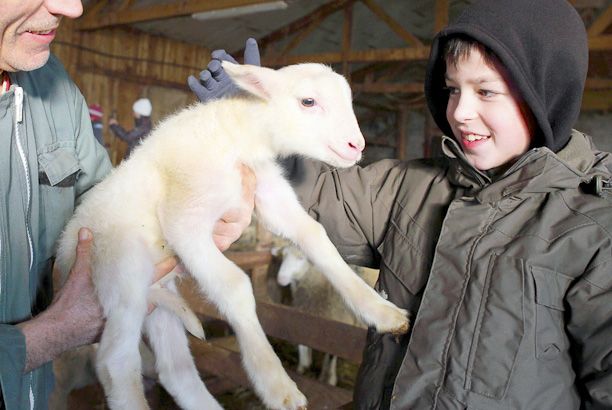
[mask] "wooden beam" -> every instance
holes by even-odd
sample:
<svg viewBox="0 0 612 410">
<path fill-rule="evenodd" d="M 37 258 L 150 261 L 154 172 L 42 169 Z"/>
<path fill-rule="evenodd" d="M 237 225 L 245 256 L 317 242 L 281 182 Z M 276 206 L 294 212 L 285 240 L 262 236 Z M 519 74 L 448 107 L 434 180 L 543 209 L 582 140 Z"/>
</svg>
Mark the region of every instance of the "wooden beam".
<svg viewBox="0 0 612 410">
<path fill-rule="evenodd" d="M 140 22 L 188 16 L 194 13 L 204 12 L 269 2 L 270 0 L 185 0 L 174 3 L 169 3 L 148 7 L 129 10 L 111 12 L 98 15 L 88 16 L 77 20 L 78 28 L 83 30 L 92 29 L 98 29 L 104 27 L 136 23 Z"/>
<path fill-rule="evenodd" d="M 353 4 L 345 6 L 344 11 L 342 33 L 342 73 L 347 79 L 350 83 L 351 74 L 350 76 L 350 68 L 348 58 L 352 49 L 353 18 Z"/>
<path fill-rule="evenodd" d="M 449 0 L 436 0 L 435 9 L 434 36 L 436 34 L 448 25 L 449 21 Z"/>
<path fill-rule="evenodd" d="M 600 35 L 588 37 L 589 51 L 607 51 L 612 50 L 612 35 Z"/>
<path fill-rule="evenodd" d="M 612 110 L 612 92 L 608 89 L 604 90 L 586 90 L 583 95 L 581 110 L 590 110 L 603 111 L 608 112 Z"/>
<path fill-rule="evenodd" d="M 275 337 L 291 343 L 304 344 L 318 350 L 336 355 L 350 361 L 357 363 L 361 362 L 366 339 L 366 329 L 350 325 L 325 318 L 302 311 L 293 307 L 274 303 L 261 299 L 257 299 L 257 315 L 264 331 L 267 335 Z M 204 318 L 212 318 L 225 320 L 210 303 L 205 300 L 199 291 L 199 287 L 192 278 L 187 276 L 177 284 L 181 293 L 193 311 L 198 315 Z"/>
<path fill-rule="evenodd" d="M 320 7 L 308 15 L 260 39 L 257 40 L 261 48 L 265 48 L 269 45 L 277 41 L 282 40 L 310 26 L 312 22 L 321 21 L 325 19 L 332 14 L 355 2 L 356 0 L 336 0 Z"/>
<path fill-rule="evenodd" d="M 428 60 L 430 51 L 429 47 L 411 47 L 409 48 L 388 49 L 380 50 L 353 50 L 346 56 L 346 60 L 351 63 L 371 63 L 387 61 L 405 61 Z M 314 62 L 330 64 L 337 63 L 342 63 L 344 55 L 340 52 L 330 52 L 326 53 L 320 53 L 300 55 L 294 55 L 282 57 L 271 57 L 266 56 L 262 58 L 262 64 L 268 66 L 281 66 L 305 62 Z"/>
<path fill-rule="evenodd" d="M 424 93 L 424 85 L 421 83 L 389 83 L 385 82 L 381 83 L 374 83 L 366 81 L 362 83 L 353 83 L 351 86 L 354 92 L 379 93 Z"/>
<path fill-rule="evenodd" d="M 604 32 L 608 28 L 612 22 L 612 5 L 604 11 L 596 21 L 592 23 L 590 27 L 587 30 L 587 36 L 598 36 Z"/>
<path fill-rule="evenodd" d="M 394 19 L 385 11 L 378 4 L 371 0 L 361 0 L 365 5 L 394 31 L 410 45 L 416 47 L 420 47 L 424 44 L 416 37 L 413 34 L 406 30 Z"/>
<path fill-rule="evenodd" d="M 98 0 L 98 1 L 94 3 L 89 5 L 83 14 L 83 18 L 87 18 L 87 17 L 96 15 L 107 5 L 108 1 L 109 0 Z"/>
</svg>

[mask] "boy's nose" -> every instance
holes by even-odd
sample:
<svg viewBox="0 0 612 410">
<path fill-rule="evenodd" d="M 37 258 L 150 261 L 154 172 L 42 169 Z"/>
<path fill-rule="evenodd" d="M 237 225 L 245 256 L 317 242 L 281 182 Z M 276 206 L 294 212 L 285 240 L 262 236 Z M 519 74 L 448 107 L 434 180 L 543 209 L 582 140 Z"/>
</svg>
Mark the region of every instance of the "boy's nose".
<svg viewBox="0 0 612 410">
<path fill-rule="evenodd" d="M 462 95 L 450 101 L 448 106 L 449 112 L 452 116 L 455 121 L 462 123 L 466 121 L 475 119 L 478 115 L 476 111 L 474 103 L 471 98 L 462 94 Z"/>
</svg>

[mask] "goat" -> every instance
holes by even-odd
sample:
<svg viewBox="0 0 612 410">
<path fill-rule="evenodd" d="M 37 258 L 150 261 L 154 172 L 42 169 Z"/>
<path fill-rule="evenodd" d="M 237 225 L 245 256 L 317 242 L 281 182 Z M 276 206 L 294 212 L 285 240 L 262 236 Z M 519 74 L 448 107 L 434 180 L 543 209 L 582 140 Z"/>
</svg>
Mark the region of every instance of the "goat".
<svg viewBox="0 0 612 410">
<path fill-rule="evenodd" d="M 276 278 L 277 285 L 290 287 L 292 297 L 291 305 L 301 310 L 351 325 L 363 327 L 352 312 L 348 309 L 343 300 L 331 285 L 321 270 L 312 264 L 298 247 L 292 245 L 273 248 L 272 252 L 274 256 L 283 257 L 279 267 Z M 337 385 L 337 357 L 326 353 L 324 357 L 321 372 L 319 379 L 330 385 Z M 302 373 L 312 365 L 312 348 L 299 344 L 298 349 L 298 363 L 297 372 Z M 359 277 L 365 281 L 368 286 L 374 287 L 378 276 L 377 270 L 353 266 L 351 267 Z"/>
<path fill-rule="evenodd" d="M 154 264 L 173 254 L 179 257 L 187 272 L 194 277 L 200 289 L 226 319 L 236 333 L 245 369 L 256 393 L 267 407 L 277 409 L 305 409 L 308 401 L 286 373 L 266 338 L 255 313 L 255 301 L 248 276 L 217 249 L 212 239 L 213 225 L 225 211 L 239 206 L 242 200 L 240 163 L 248 165 L 256 175 L 255 204 L 257 215 L 269 230 L 294 242 L 322 269 L 358 317 L 381 332 L 406 332 L 409 324 L 406 311 L 385 300 L 356 276 L 343 260 L 319 223 L 313 220 L 302 207 L 276 161 L 277 157 L 297 154 L 323 161 L 335 167 L 348 167 L 360 160 L 365 143 L 352 108 L 351 91 L 345 79 L 322 64 L 304 64 L 289 66 L 278 70 L 223 62 L 223 67 L 237 85 L 247 92 L 240 96 L 195 104 L 163 120 L 131 156 L 88 193 L 67 225 L 58 243 L 57 260 L 59 270 L 66 276 L 74 262 L 78 230 L 86 226 L 93 232 L 92 277 L 106 321 L 96 360 L 96 369 L 112 409 L 147 409 L 140 374 L 141 361 L 138 346 L 142 331 L 146 332 L 156 358 L 159 381 L 184 409 L 217 409 L 222 408 L 202 383 L 192 359 L 181 320 L 189 331 L 203 339 L 201 324 L 178 295 L 173 279 L 163 286 L 150 285 Z M 162 306 L 146 316 L 148 300 Z"/>
</svg>

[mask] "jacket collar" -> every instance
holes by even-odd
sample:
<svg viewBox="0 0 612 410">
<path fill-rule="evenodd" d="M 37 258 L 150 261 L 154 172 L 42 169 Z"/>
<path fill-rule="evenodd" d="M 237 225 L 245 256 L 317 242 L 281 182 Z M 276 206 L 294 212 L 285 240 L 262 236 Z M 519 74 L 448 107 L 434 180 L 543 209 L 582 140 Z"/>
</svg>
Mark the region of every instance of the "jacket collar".
<svg viewBox="0 0 612 410">
<path fill-rule="evenodd" d="M 520 194 L 533 194 L 549 192 L 561 189 L 569 189 L 576 188 L 582 183 L 589 183 L 597 173 L 603 175 L 606 179 L 610 178 L 609 170 L 604 166 L 595 167 L 596 164 L 604 163 L 604 157 L 610 156 L 594 150 L 590 138 L 584 134 L 574 130 L 568 144 L 556 154 L 546 147 L 534 148 L 529 151 L 500 176 L 493 179 L 475 168 L 469 163 L 459 145 L 453 138 L 443 137 L 442 149 L 450 164 L 450 172 L 449 177 L 452 183 L 467 188 L 466 195 L 473 196 L 481 202 L 495 202 L 510 196 Z M 605 159 L 610 163 L 610 158 Z"/>
</svg>

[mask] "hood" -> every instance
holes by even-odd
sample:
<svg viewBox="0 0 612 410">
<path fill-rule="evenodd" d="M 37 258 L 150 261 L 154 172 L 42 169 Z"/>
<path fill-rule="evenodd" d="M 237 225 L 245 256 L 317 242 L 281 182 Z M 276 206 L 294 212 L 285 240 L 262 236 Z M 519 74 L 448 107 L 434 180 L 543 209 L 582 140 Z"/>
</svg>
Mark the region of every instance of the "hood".
<svg viewBox="0 0 612 410">
<path fill-rule="evenodd" d="M 536 119 L 538 129 L 535 136 L 535 146 L 545 146 L 557 153 L 569 140 L 572 128 L 579 115 L 588 67 L 588 45 L 586 32 L 582 19 L 567 0 L 484 0 L 477 3 L 462 13 L 453 23 L 436 35 L 433 42 L 425 82 L 425 92 L 429 108 L 437 124 L 446 135 L 453 135 L 446 118 L 448 94 L 444 89 L 446 65 L 443 57 L 444 45 L 449 36 L 459 34 L 466 35 L 480 42 L 493 51 L 509 71 L 522 96 Z"/>
</svg>

